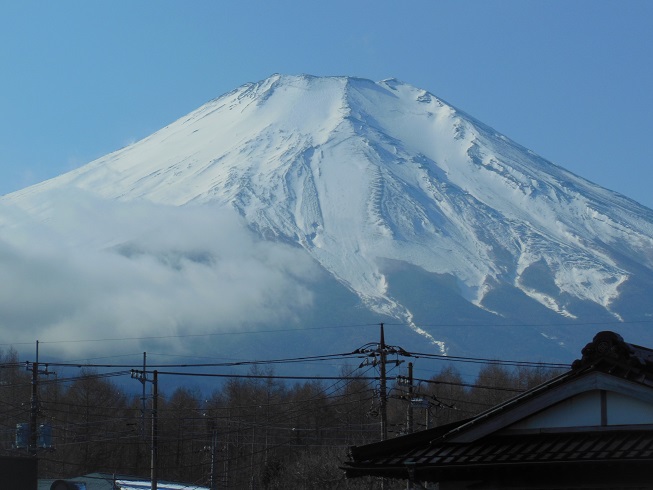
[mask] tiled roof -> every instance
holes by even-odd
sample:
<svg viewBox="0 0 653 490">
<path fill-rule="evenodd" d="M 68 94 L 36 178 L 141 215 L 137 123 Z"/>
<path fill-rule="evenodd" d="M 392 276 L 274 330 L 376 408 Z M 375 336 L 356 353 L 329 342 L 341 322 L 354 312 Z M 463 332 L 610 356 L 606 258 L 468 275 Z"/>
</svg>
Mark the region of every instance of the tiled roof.
<svg viewBox="0 0 653 490">
<path fill-rule="evenodd" d="M 653 430 L 615 430 L 599 432 L 594 431 L 522 435 L 493 435 L 472 443 L 450 443 L 424 444 L 407 451 L 401 451 L 367 459 L 363 457 L 345 464 L 344 468 L 349 477 L 373 474 L 405 479 L 410 471 L 443 475 L 462 475 L 471 470 L 490 468 L 496 471 L 503 467 L 541 468 L 546 464 L 559 468 L 579 468 L 591 463 L 623 466 L 634 465 L 650 467 L 653 463 Z"/>
<path fill-rule="evenodd" d="M 391 466 L 412 465 L 453 465 L 462 466 L 486 464 L 563 462 L 611 460 L 615 461 L 636 460 L 653 462 L 653 430 L 638 431 L 634 430 L 616 430 L 603 432 L 590 431 L 586 432 L 575 432 L 523 435 L 501 435 L 489 436 L 471 444 L 448 443 L 440 444 L 426 444 L 408 451 L 359 461 L 360 465 Z"/>
</svg>

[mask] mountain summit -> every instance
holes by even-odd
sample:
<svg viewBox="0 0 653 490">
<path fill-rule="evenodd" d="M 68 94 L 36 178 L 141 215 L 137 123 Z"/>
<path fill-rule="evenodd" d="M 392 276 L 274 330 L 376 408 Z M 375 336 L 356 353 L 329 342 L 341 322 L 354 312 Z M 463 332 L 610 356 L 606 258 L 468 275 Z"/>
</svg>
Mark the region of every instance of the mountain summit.
<svg viewBox="0 0 653 490">
<path fill-rule="evenodd" d="M 48 196 L 79 191 L 109 201 L 195 208 L 227 206 L 236 210 L 244 223 L 264 240 L 304 250 L 329 276 L 359 298 L 360 306 L 374 316 L 405 323 L 444 353 L 452 346 L 468 345 L 482 325 L 489 339 L 503 328 L 507 339 L 516 334 L 508 325 L 522 326 L 517 337 L 525 335 L 526 325 L 556 325 L 560 328 L 528 330 L 531 340 L 556 344 L 574 342 L 573 325 L 597 322 L 645 322 L 651 313 L 645 293 L 653 284 L 653 211 L 556 166 L 424 90 L 393 79 L 378 82 L 348 77 L 274 76 L 262 81 L 245 85 L 210 102 L 145 139 L 49 181 L 3 197 L 0 204 L 43 222 L 53 218 Z M 116 236 L 104 247 L 120 245 Z M 11 221 L 5 212 L 4 225 L 5 231 Z"/>
</svg>

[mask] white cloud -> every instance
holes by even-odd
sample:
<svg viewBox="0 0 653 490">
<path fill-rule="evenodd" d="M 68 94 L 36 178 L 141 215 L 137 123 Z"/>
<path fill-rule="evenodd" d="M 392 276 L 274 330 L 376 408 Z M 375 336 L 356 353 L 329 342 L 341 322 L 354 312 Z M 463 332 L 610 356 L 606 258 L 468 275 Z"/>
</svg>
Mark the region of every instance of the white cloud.
<svg viewBox="0 0 653 490">
<path fill-rule="evenodd" d="M 316 277 L 318 269 L 304 252 L 288 245 L 259 241 L 234 211 L 213 206 L 170 207 L 145 203 L 127 203 L 99 200 L 82 193 L 49 195 L 47 212 L 39 214 L 40 222 L 14 208 L 0 207 L 0 314 L 0 333 L 5 343 L 22 342 L 159 336 L 230 331 L 292 320 L 313 302 L 308 286 Z M 62 345 L 71 355 L 89 347 L 75 343 Z"/>
</svg>

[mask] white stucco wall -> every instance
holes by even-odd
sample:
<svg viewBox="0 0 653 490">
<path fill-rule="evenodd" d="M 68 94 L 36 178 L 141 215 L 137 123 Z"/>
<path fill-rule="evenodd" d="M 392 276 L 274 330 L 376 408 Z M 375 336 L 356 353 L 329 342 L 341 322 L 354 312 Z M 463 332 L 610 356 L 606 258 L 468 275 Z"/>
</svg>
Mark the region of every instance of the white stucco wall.
<svg viewBox="0 0 653 490">
<path fill-rule="evenodd" d="M 526 418 L 510 426 L 509 429 L 536 429 L 602 426 L 602 403 L 600 390 L 593 390 L 572 397 L 554 405 L 543 411 Z M 653 405 L 635 398 L 612 392 L 605 392 L 605 418 L 608 426 L 625 425 L 653 424 Z"/>
</svg>

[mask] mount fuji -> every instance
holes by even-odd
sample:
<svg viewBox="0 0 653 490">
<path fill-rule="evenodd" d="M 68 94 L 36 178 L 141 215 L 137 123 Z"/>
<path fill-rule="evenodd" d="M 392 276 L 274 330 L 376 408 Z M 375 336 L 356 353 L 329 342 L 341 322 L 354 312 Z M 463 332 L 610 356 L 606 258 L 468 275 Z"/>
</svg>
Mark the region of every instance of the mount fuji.
<svg viewBox="0 0 653 490">
<path fill-rule="evenodd" d="M 300 341 L 280 332 L 260 346 L 259 342 L 219 339 L 231 354 L 271 357 L 289 352 L 351 350 L 376 334 L 367 329 L 338 327 L 384 323 L 398 327 L 387 334 L 394 343 L 418 352 L 570 360 L 598 329 L 624 330 L 629 341 L 652 344 L 650 291 L 653 287 L 653 211 L 623 196 L 596 185 L 549 162 L 430 93 L 394 79 L 375 82 L 355 77 L 276 76 L 244 85 L 212 101 L 144 139 L 58 177 L 0 198 L 0 268 L 12 281 L 2 289 L 0 328 L 52 339 L 70 339 L 92 336 L 189 336 L 229 330 L 298 329 L 305 334 Z M 208 347 L 206 339 L 185 350 L 186 354 Z"/>
</svg>

